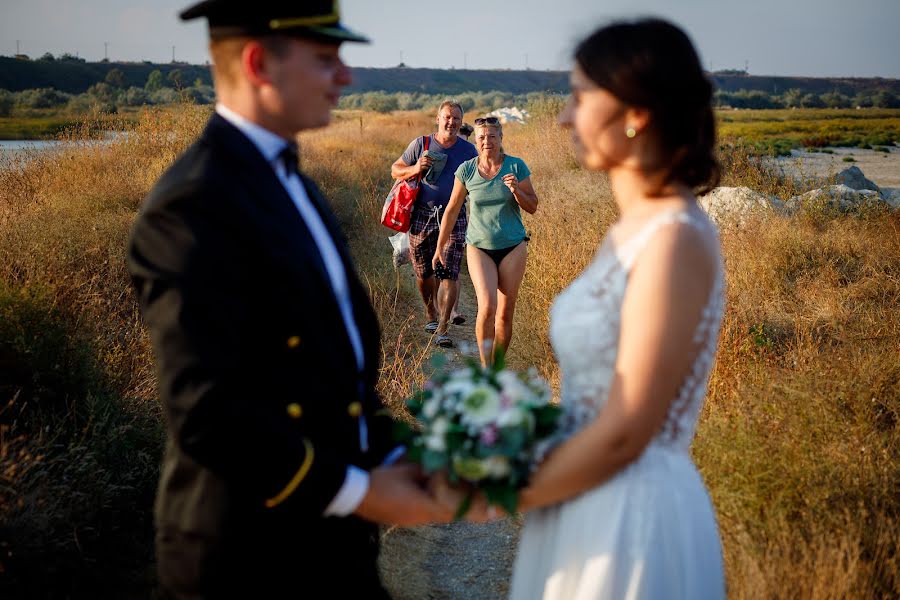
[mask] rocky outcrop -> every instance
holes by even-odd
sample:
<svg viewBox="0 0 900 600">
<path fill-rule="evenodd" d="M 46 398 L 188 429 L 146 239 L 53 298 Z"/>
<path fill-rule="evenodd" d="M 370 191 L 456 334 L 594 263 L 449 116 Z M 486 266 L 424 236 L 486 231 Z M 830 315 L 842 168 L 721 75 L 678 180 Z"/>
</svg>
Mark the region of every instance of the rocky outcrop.
<svg viewBox="0 0 900 600">
<path fill-rule="evenodd" d="M 887 208 L 900 209 L 900 188 L 886 188 L 882 189 L 865 177 L 859 167 L 853 166 L 838 174 L 837 180 L 847 182 L 815 189 L 784 201 L 774 196 L 767 196 L 746 187 L 719 187 L 702 197 L 698 198 L 698 203 L 719 226 L 732 225 L 742 226 L 751 215 L 769 213 L 789 215 L 806 208 L 820 208 L 845 213 L 868 208 Z"/>
<path fill-rule="evenodd" d="M 871 190 L 881 193 L 880 188 L 873 182 L 865 177 L 862 171 L 859 167 L 854 165 L 842 171 L 836 175 L 835 180 L 836 184 L 841 184 L 855 190 Z"/>
<path fill-rule="evenodd" d="M 829 186 L 813 190 L 801 195 L 793 197 L 785 202 L 785 208 L 788 213 L 794 212 L 802 208 L 815 207 L 826 208 L 840 212 L 847 212 L 868 206 L 873 207 L 883 204 L 887 204 L 880 191 L 866 189 L 858 190 L 842 184 Z"/>
<path fill-rule="evenodd" d="M 782 210 L 782 203 L 777 197 L 764 195 L 747 187 L 718 187 L 698 199 L 698 203 L 707 213 L 712 220 L 720 225 L 732 224 L 741 225 L 750 217 L 755 214 L 764 214 Z"/>
<path fill-rule="evenodd" d="M 900 188 L 882 188 L 882 194 L 886 202 L 891 205 L 895 209 L 900 209 Z"/>
</svg>

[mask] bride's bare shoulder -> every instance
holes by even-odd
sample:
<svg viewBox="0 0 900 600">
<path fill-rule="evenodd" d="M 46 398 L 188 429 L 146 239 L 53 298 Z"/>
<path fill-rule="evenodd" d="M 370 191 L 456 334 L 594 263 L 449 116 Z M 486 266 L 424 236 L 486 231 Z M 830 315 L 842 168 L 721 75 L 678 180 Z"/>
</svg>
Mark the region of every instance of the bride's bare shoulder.
<svg viewBox="0 0 900 600">
<path fill-rule="evenodd" d="M 666 279 L 673 277 L 686 281 L 695 281 L 699 284 L 712 284 L 719 261 L 718 237 L 714 227 L 708 220 L 701 209 L 696 214 L 692 211 L 685 213 L 685 218 L 676 219 L 659 228 L 647 242 L 634 264 L 633 271 L 654 277 Z"/>
</svg>

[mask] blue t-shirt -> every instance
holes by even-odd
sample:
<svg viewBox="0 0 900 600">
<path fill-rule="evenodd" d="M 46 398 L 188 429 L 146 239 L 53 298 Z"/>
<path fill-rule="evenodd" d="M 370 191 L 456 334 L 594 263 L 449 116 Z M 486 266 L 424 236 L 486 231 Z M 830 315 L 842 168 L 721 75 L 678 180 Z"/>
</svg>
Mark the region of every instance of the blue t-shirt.
<svg viewBox="0 0 900 600">
<path fill-rule="evenodd" d="M 473 144 L 459 137 L 450 148 L 444 148 L 436 142 L 432 133 L 429 143 L 429 152 L 441 152 L 447 156 L 447 160 L 434 185 L 422 181 L 420 190 L 417 197 L 416 206 L 447 206 L 454 184 L 454 174 L 459 166 L 465 161 L 477 156 L 477 151 Z M 413 165 L 418 161 L 424 150 L 423 137 L 419 137 L 412 141 L 402 156 L 402 160 L 408 165 Z"/>
<path fill-rule="evenodd" d="M 466 236 L 466 243 L 482 249 L 498 250 L 518 245 L 526 238 L 526 231 L 522 220 L 520 208 L 512 193 L 502 180 L 506 174 L 514 174 L 520 182 L 530 176 L 530 170 L 520 158 L 506 155 L 496 176 L 490 179 L 484 179 L 479 173 L 477 167 L 477 158 L 464 162 L 457 170 L 455 175 L 467 188 L 469 200 L 469 221 Z"/>
</svg>

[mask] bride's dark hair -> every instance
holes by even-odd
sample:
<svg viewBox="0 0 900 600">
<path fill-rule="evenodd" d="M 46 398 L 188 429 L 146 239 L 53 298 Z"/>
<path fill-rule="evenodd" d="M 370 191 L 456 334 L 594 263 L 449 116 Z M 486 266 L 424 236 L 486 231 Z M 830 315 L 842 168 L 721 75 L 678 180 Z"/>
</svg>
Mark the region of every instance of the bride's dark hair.
<svg viewBox="0 0 900 600">
<path fill-rule="evenodd" d="M 582 70 L 591 80 L 627 105 L 650 110 L 651 118 L 647 133 L 654 137 L 659 152 L 660 168 L 667 168 L 666 182 L 680 181 L 702 194 L 717 186 L 721 171 L 715 157 L 715 123 L 712 107 L 713 87 L 701 68 L 699 57 L 687 35 L 675 25 L 659 19 L 642 19 L 631 22 L 617 22 L 596 31 L 580 43 L 575 52 L 575 59 Z"/>
</svg>

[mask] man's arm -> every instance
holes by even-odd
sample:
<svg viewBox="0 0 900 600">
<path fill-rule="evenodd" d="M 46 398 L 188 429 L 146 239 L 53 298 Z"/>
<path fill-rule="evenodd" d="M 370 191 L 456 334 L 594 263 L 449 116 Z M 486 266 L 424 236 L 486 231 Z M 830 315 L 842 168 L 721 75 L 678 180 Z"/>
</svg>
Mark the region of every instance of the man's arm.
<svg viewBox="0 0 900 600">
<path fill-rule="evenodd" d="M 392 165 L 391 170 L 391 175 L 394 180 L 408 180 L 426 172 L 433 162 L 433 159 L 424 155 L 423 148 L 418 145 L 418 139 L 413 141 L 401 157 L 396 160 Z M 418 153 L 418 159 L 414 158 Z"/>
</svg>

